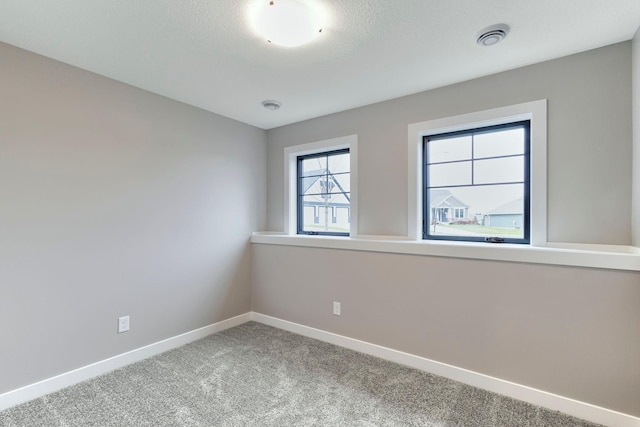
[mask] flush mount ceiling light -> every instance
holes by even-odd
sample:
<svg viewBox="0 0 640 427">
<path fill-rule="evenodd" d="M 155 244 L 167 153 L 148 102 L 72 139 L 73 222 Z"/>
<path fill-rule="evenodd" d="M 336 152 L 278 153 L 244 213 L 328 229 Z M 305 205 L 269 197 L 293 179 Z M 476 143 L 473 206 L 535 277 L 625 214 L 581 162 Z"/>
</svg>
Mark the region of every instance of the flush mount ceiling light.
<svg viewBox="0 0 640 427">
<path fill-rule="evenodd" d="M 477 40 L 477 44 L 484 47 L 491 46 L 496 44 L 500 42 L 506 37 L 509 32 L 510 28 L 507 24 L 497 24 L 482 30 Z"/>
<path fill-rule="evenodd" d="M 273 111 L 277 110 L 281 107 L 281 103 L 279 101 L 273 100 L 263 100 L 262 103 L 263 107 L 269 110 Z"/>
<path fill-rule="evenodd" d="M 293 47 L 302 45 L 311 41 L 321 33 L 323 22 L 325 18 L 322 8 L 315 2 L 307 0 L 260 0 L 255 6 L 251 13 L 252 24 L 257 33 L 269 42 L 280 46 Z"/>
</svg>

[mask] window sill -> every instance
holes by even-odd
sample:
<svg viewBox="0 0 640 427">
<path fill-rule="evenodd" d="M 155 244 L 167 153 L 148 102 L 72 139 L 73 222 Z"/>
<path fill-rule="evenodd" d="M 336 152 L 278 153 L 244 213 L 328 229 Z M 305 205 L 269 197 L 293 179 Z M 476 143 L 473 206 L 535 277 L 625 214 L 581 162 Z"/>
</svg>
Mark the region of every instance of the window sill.
<svg viewBox="0 0 640 427">
<path fill-rule="evenodd" d="M 542 264 L 584 267 L 619 270 L 640 271 L 640 248 L 629 246 L 549 243 L 545 246 L 536 246 L 512 244 L 492 244 L 488 243 L 410 240 L 405 237 L 373 236 L 346 237 L 290 235 L 281 233 L 257 232 L 251 236 L 251 243 L 291 246 L 392 253 L 429 256 Z"/>
</svg>

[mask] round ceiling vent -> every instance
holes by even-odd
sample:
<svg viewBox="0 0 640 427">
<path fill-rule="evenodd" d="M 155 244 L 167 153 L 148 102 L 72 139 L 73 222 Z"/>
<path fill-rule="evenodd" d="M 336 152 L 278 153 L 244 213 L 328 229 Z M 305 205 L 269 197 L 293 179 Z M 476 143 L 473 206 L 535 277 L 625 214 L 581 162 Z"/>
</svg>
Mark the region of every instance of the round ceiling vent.
<svg viewBox="0 0 640 427">
<path fill-rule="evenodd" d="M 279 101 L 273 100 L 263 100 L 262 103 L 263 107 L 269 110 L 273 111 L 277 110 L 281 107 L 281 103 Z"/>
<path fill-rule="evenodd" d="M 485 47 L 494 45 L 502 41 L 508 34 L 510 29 L 508 25 L 504 24 L 498 24 L 487 28 L 482 31 L 477 39 L 477 44 Z"/>
</svg>

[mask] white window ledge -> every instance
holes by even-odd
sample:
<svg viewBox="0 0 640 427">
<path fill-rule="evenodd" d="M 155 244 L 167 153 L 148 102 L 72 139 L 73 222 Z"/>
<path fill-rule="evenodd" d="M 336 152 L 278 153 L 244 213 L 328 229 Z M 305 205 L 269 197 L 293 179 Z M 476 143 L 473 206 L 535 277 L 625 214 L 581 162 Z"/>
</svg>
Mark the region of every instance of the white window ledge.
<svg viewBox="0 0 640 427">
<path fill-rule="evenodd" d="M 290 235 L 281 233 L 257 232 L 251 236 L 251 243 L 291 246 L 392 253 L 457 258 L 558 265 L 634 271 L 640 271 L 640 248 L 629 246 L 549 243 L 545 246 L 536 246 L 513 244 L 493 244 L 487 243 L 410 240 L 405 237 L 371 236 L 347 237 Z"/>
</svg>

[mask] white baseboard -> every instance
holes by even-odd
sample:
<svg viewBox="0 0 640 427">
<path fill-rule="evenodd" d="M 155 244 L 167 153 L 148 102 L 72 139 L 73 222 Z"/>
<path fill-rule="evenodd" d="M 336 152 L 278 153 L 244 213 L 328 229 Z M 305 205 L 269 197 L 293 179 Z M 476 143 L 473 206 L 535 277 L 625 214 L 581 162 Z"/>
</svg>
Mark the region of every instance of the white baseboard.
<svg viewBox="0 0 640 427">
<path fill-rule="evenodd" d="M 600 424 L 619 427 L 640 427 L 640 418 L 529 387 L 432 360 L 388 348 L 295 323 L 254 312 L 251 312 L 251 320 L 301 335 L 316 339 L 404 365 L 503 395 Z"/>
<path fill-rule="evenodd" d="M 85 366 L 27 386 L 1 394 L 0 395 L 0 411 L 59 390 L 106 373 L 133 363 L 184 345 L 204 337 L 247 322 L 251 320 L 251 313 L 246 313 L 241 315 L 182 334 Z"/>
<path fill-rule="evenodd" d="M 95 377 L 119 368 L 189 343 L 204 337 L 247 322 L 251 320 L 367 354 L 434 374 L 550 409 L 555 410 L 603 425 L 621 427 L 640 427 L 640 418 L 629 415 L 496 378 L 450 365 L 388 348 L 254 312 L 250 312 L 124 353 L 74 370 L 0 395 L 0 411 Z"/>
</svg>

